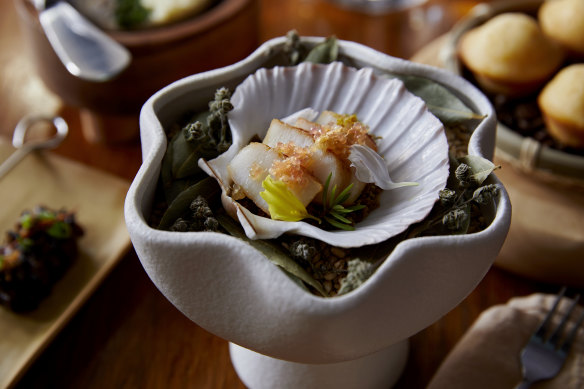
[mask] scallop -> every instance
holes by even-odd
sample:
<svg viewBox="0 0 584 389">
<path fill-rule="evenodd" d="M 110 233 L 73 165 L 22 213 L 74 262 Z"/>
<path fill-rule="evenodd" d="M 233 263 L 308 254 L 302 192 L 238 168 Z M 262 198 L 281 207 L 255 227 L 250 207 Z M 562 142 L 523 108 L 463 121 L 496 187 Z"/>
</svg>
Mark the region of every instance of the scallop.
<svg viewBox="0 0 584 389">
<path fill-rule="evenodd" d="M 263 191 L 262 183 L 269 173 L 269 171 L 275 161 L 280 161 L 283 159 L 277 151 L 262 143 L 253 142 L 240 150 L 239 152 L 227 167 L 229 173 L 234 183 L 238 185 L 243 191 L 260 209 L 269 214 L 269 207 L 265 200 L 261 197 L 260 192 Z M 306 172 L 301 183 L 289 183 L 288 187 L 300 201 L 306 207 L 321 190 L 322 186 L 316 179 Z"/>
<path fill-rule="evenodd" d="M 296 126 L 293 126 L 278 119 L 273 119 L 268 129 L 267 133 L 262 142 L 270 147 L 274 148 L 280 143 L 287 143 L 291 142 L 300 147 L 309 147 L 314 144 L 314 138 L 306 131 Z"/>
<path fill-rule="evenodd" d="M 222 189 L 223 205 L 241 224 L 250 239 L 272 239 L 286 233 L 312 237 L 338 247 L 359 247 L 384 241 L 404 231 L 411 225 L 426 218 L 438 198 L 439 191 L 445 187 L 449 172 L 448 144 L 442 123 L 430 113 L 424 101 L 408 92 L 400 80 L 377 75 L 372 68 L 356 69 L 337 62 L 328 65 L 305 63 L 291 67 L 261 68 L 249 76 L 235 89 L 232 99 L 234 108 L 228 117 L 234 143 L 225 153 L 210 161 L 202 160 L 198 163 L 208 174 L 216 178 Z M 369 126 L 370 132 L 377 140 L 377 151 L 384 158 L 392 181 L 416 181 L 417 185 L 381 192 L 379 199 L 380 206 L 374 210 L 351 231 L 339 230 L 329 231 L 308 223 L 279 221 L 256 215 L 229 197 L 233 182 L 226 168 L 232 160 L 256 135 L 264 139 L 274 118 L 287 118 L 303 109 L 307 112 L 330 112 L 356 114 L 359 120 Z M 335 115 L 327 113 L 319 118 L 309 118 L 307 120 L 326 121 Z M 291 123 L 285 119 L 281 121 L 294 125 L 300 115 L 296 115 Z"/>
<path fill-rule="evenodd" d="M 354 177 L 350 169 L 342 163 L 342 161 L 332 153 L 324 151 L 318 148 L 313 148 L 311 152 L 312 157 L 310 162 L 310 166 L 307 166 L 308 171 L 323 185 L 328 179 L 330 174 L 329 188 L 344 188 L 353 182 Z M 315 123 L 308 120 L 301 116 L 296 120 L 294 126 L 277 119 L 273 119 L 262 143 L 274 148 L 280 143 L 286 144 L 291 142 L 298 147 L 310 147 L 315 144 L 313 136 L 309 133 L 313 128 Z M 356 182 L 351 193 L 345 204 L 350 204 L 359 196 L 364 186 L 362 183 Z M 313 200 L 317 203 L 321 203 L 322 196 L 316 196 Z"/>
</svg>

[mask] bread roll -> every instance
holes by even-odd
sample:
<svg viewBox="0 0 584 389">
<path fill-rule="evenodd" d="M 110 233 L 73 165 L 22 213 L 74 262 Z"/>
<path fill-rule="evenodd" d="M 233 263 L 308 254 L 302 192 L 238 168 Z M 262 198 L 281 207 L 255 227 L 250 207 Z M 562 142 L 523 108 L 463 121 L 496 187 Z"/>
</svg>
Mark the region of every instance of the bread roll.
<svg viewBox="0 0 584 389">
<path fill-rule="evenodd" d="M 550 78 L 563 62 L 563 53 L 560 46 L 545 36 L 534 18 L 522 13 L 504 13 L 494 17 L 482 25 L 469 31 L 461 37 L 459 48 L 459 55 L 462 61 L 474 75 L 477 81 L 484 91 L 509 96 L 521 96 L 534 91 L 540 87 Z"/>
<path fill-rule="evenodd" d="M 539 22 L 542 30 L 546 35 L 561 45 L 565 49 L 569 56 L 578 59 L 584 59 L 584 0 L 554 0 L 543 3 L 539 10 L 538 15 Z"/>
<path fill-rule="evenodd" d="M 575 64 L 562 69 L 543 89 L 538 98 L 538 103 L 543 115 L 548 131 L 552 137 L 562 144 L 576 148 L 584 148 L 584 64 Z"/>
</svg>

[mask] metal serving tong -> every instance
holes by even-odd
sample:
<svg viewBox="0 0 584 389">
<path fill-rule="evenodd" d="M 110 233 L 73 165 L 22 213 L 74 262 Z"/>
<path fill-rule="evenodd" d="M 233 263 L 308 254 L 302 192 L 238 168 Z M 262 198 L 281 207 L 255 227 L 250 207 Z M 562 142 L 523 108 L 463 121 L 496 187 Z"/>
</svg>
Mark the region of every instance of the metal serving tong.
<svg viewBox="0 0 584 389">
<path fill-rule="evenodd" d="M 131 61 L 131 55 L 128 50 L 105 33 L 80 14 L 75 8 L 65 1 L 32 0 L 39 13 L 39 20 L 49 41 L 60 60 L 71 74 L 79 78 L 90 81 L 99 82 L 107 81 L 114 77 L 127 67 Z"/>
<path fill-rule="evenodd" d="M 16 149 L 0 166 L 0 179 L 20 162 L 26 155 L 32 151 L 42 149 L 51 149 L 57 147 L 64 139 L 68 133 L 68 126 L 64 119 L 58 116 L 51 117 L 49 116 L 26 116 L 16 125 L 13 135 L 12 144 Z M 38 140 L 27 139 L 27 131 L 40 122 L 47 122 L 52 124 L 56 130 L 55 134 L 49 138 Z"/>
</svg>

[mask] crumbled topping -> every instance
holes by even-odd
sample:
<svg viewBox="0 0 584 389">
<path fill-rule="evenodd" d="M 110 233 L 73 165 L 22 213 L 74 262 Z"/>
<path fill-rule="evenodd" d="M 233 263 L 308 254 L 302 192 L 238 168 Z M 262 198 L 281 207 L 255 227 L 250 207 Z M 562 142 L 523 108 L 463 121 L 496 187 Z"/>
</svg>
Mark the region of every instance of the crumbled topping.
<svg viewBox="0 0 584 389">
<path fill-rule="evenodd" d="M 350 153 L 350 146 L 357 144 L 367 146 L 376 151 L 377 147 L 374 140 L 369 133 L 369 127 L 357 120 L 355 115 L 340 115 L 336 123 L 330 123 L 314 129 L 311 133 L 315 140 L 315 146 L 323 150 L 329 151 L 338 156 L 341 160 L 346 161 Z"/>
<path fill-rule="evenodd" d="M 261 180 L 264 178 L 262 176 L 265 171 L 265 169 L 260 165 L 256 162 L 255 164 L 254 162 L 250 168 L 249 174 L 251 179 L 255 180 L 256 181 Z"/>
</svg>

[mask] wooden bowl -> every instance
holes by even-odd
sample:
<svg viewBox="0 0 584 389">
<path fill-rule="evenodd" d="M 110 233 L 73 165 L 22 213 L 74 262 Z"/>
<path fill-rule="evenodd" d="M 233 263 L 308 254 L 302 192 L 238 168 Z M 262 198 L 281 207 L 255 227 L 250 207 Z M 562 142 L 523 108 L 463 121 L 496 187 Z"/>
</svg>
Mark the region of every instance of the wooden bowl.
<svg viewBox="0 0 584 389">
<path fill-rule="evenodd" d="M 538 174 L 548 177 L 552 176 L 561 180 L 575 181 L 580 185 L 584 185 L 584 157 L 549 147 L 532 138 L 523 136 L 499 121 L 497 139 L 497 149 L 500 155 L 504 155 L 507 160 L 532 174 Z M 442 53 L 446 68 L 458 75 L 465 76 L 465 71 L 457 53 L 458 45 L 461 38 L 467 31 L 482 24 L 494 16 L 507 12 L 523 12 L 535 16 L 544 0 L 515 0 L 513 1 L 501 1 L 477 6 L 455 26 L 449 35 L 446 45 Z"/>
<path fill-rule="evenodd" d="M 158 90 L 172 82 L 192 74 L 227 65 L 244 58 L 258 46 L 257 18 L 258 14 L 258 0 L 221 0 L 206 11 L 192 18 L 165 26 L 134 31 L 109 31 L 110 36 L 130 50 L 132 57 L 131 65 L 115 78 L 105 82 L 93 82 L 79 79 L 68 72 L 51 47 L 40 25 L 37 11 L 30 0 L 15 0 L 26 42 L 32 50 L 32 57 L 39 75 L 48 87 L 68 105 L 80 108 L 85 137 L 92 142 L 117 142 L 137 139 L 139 130 L 138 123 L 139 110 L 146 100 Z"/>
</svg>

